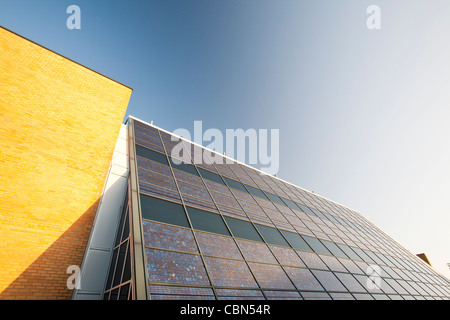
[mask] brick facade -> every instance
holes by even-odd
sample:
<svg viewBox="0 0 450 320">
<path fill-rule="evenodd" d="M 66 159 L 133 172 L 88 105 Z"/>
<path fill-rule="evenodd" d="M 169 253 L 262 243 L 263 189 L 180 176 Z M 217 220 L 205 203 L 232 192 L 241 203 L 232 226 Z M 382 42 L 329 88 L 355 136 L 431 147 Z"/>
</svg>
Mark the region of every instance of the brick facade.
<svg viewBox="0 0 450 320">
<path fill-rule="evenodd" d="M 0 230 L 0 299 L 70 299 L 72 292 L 66 285 L 67 277 L 66 270 L 69 265 L 80 265 L 106 177 L 114 147 L 132 90 L 127 87 L 0 27 Z"/>
</svg>

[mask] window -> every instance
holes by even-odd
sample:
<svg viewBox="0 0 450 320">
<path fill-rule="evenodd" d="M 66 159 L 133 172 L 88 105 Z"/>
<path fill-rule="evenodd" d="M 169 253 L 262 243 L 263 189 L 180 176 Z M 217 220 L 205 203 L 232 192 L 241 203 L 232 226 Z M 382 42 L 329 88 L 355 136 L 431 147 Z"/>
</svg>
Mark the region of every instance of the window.
<svg viewBox="0 0 450 320">
<path fill-rule="evenodd" d="M 253 187 L 248 185 L 245 185 L 246 188 L 252 195 L 260 197 L 264 199 L 268 200 L 267 196 L 264 193 L 264 192 L 259 189 Z"/>
<path fill-rule="evenodd" d="M 142 217 L 146 219 L 152 220 L 184 227 L 189 227 L 189 225 L 183 206 L 179 204 L 174 203 L 160 199 L 140 194 Z"/>
<path fill-rule="evenodd" d="M 361 258 L 349 247 L 345 245 L 341 244 L 338 243 L 337 245 L 350 259 L 355 260 L 361 260 Z"/>
<path fill-rule="evenodd" d="M 202 177 L 205 179 L 215 182 L 225 185 L 225 184 L 220 175 L 216 174 L 198 167 L 198 169 Z"/>
<path fill-rule="evenodd" d="M 283 237 L 279 230 L 277 229 L 266 226 L 257 224 L 255 224 L 256 227 L 266 242 L 270 244 L 278 245 L 282 246 L 289 247 L 289 245 Z"/>
<path fill-rule="evenodd" d="M 314 214 L 309 207 L 306 206 L 301 204 L 296 203 L 297 205 L 300 209 L 302 211 L 309 214 Z"/>
<path fill-rule="evenodd" d="M 337 257 L 345 258 L 347 257 L 343 251 L 334 243 L 329 241 L 323 240 L 322 241 L 322 242 L 333 255 Z"/>
<path fill-rule="evenodd" d="M 281 230 L 281 232 L 288 241 L 293 248 L 305 251 L 310 251 L 311 253 L 312 249 L 310 247 L 299 234 L 283 230 Z"/>
<path fill-rule="evenodd" d="M 292 209 L 299 210 L 299 209 L 295 202 L 292 201 L 288 199 L 282 198 L 281 198 L 285 204 L 286 205 Z"/>
<path fill-rule="evenodd" d="M 245 188 L 243 184 L 234 180 L 230 179 L 226 177 L 223 178 L 229 187 L 245 192 L 248 193 L 250 192 Z"/>
<path fill-rule="evenodd" d="M 280 204 L 285 205 L 285 204 L 281 199 L 281 198 L 276 195 L 273 194 L 268 192 L 264 192 L 269 199 L 273 202 L 279 203 Z"/>
<path fill-rule="evenodd" d="M 145 158 L 165 165 L 169 165 L 167 159 L 165 155 L 152 150 L 148 149 L 136 144 L 136 156 L 140 156 Z"/>
<path fill-rule="evenodd" d="M 321 242 L 319 239 L 310 237 L 308 236 L 302 236 L 309 245 L 316 253 L 325 254 L 331 254 Z"/>
<path fill-rule="evenodd" d="M 188 173 L 198 176 L 198 175 L 197 171 L 193 165 L 182 162 L 179 164 L 175 164 L 171 158 L 172 166 L 175 169 L 181 170 Z"/>
<path fill-rule="evenodd" d="M 188 214 L 191 222 L 194 229 L 215 233 L 225 235 L 230 235 L 227 228 L 220 215 L 213 213 L 190 207 L 187 207 Z"/>
<path fill-rule="evenodd" d="M 263 242 L 262 238 L 261 238 L 256 230 L 250 222 L 237 219 L 225 216 L 225 220 L 229 227 L 232 233 L 235 237 L 245 239 Z"/>
<path fill-rule="evenodd" d="M 316 216 L 322 218 L 327 219 L 327 217 L 320 211 L 316 209 L 311 209 Z"/>
<path fill-rule="evenodd" d="M 372 259 L 368 256 L 367 255 L 364 251 L 359 248 L 352 248 L 357 254 L 361 258 L 358 260 L 362 260 L 369 263 L 373 263 Z"/>
</svg>

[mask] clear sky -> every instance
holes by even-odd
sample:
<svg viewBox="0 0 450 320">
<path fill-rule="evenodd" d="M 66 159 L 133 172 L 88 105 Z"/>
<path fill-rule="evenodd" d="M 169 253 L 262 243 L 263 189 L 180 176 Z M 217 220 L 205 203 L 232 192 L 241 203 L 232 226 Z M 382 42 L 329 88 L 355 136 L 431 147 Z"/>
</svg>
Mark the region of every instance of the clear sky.
<svg viewBox="0 0 450 320">
<path fill-rule="evenodd" d="M 279 177 L 358 211 L 413 253 L 426 253 L 437 270 L 450 278 L 450 271 L 446 265 L 450 260 L 450 2 L 437 0 L 341 0 L 156 0 L 128 1 L 96 0 L 44 1 L 0 0 L 0 25 L 133 88 L 127 113 L 171 131 L 181 127 L 192 131 L 194 120 L 202 120 L 204 129 L 280 129 L 280 162 Z M 81 8 L 81 30 L 68 30 L 66 8 L 73 3 Z M 378 5 L 381 10 L 381 30 L 369 30 L 366 25 L 368 5 Z"/>
</svg>

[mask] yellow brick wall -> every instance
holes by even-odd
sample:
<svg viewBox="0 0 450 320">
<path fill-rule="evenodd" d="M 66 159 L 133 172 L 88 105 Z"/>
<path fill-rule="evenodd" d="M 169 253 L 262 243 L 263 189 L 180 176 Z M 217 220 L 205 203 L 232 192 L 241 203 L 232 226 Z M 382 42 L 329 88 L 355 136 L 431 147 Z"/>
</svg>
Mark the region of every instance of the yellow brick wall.
<svg viewBox="0 0 450 320">
<path fill-rule="evenodd" d="M 131 93 L 131 89 L 0 27 L 0 299 L 70 299 L 72 293 L 66 286 L 68 265 L 80 266 L 115 144 Z"/>
</svg>

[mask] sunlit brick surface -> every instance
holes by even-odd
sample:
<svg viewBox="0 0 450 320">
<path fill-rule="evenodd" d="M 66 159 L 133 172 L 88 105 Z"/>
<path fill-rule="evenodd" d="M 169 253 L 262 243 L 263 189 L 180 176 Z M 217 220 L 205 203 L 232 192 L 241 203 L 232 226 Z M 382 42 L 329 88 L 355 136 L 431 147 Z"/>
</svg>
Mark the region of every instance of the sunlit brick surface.
<svg viewBox="0 0 450 320">
<path fill-rule="evenodd" d="M 66 268 L 71 265 L 80 265 L 120 128 L 131 93 L 131 89 L 4 29 L 0 28 L 0 232 L 0 299 L 69 299 L 73 292 L 66 287 Z"/>
</svg>

